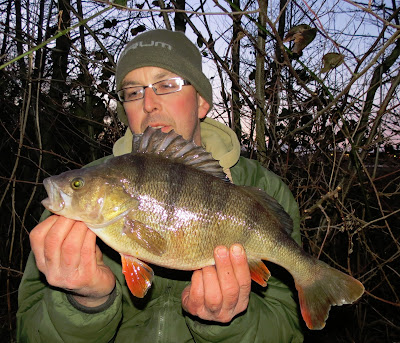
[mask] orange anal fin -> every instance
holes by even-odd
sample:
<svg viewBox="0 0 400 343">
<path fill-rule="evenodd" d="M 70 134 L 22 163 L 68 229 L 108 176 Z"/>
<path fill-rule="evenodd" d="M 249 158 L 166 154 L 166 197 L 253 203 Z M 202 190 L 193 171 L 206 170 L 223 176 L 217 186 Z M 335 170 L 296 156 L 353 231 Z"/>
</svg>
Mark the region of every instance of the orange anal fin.
<svg viewBox="0 0 400 343">
<path fill-rule="evenodd" d="M 263 260 L 249 260 L 248 262 L 250 271 L 251 279 L 260 285 L 264 287 L 268 286 L 267 285 L 267 282 L 271 274 L 267 267 L 266 266 L 262 261 Z"/>
<path fill-rule="evenodd" d="M 121 254 L 122 266 L 122 271 L 125 276 L 126 282 L 128 287 L 133 295 L 139 298 L 143 298 L 146 294 L 148 290 L 151 286 L 154 275 L 153 271 L 148 265 L 141 261 L 131 256 Z"/>
</svg>

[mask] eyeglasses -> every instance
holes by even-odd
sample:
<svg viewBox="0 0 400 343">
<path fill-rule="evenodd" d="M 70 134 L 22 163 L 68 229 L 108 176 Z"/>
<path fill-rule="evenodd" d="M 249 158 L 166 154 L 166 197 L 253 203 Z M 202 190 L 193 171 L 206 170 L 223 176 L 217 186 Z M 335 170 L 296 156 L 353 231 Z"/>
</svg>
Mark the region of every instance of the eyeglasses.
<svg viewBox="0 0 400 343">
<path fill-rule="evenodd" d="M 190 85 L 190 82 L 178 77 L 173 78 L 156 82 L 147 86 L 142 86 L 126 87 L 116 91 L 120 102 L 128 102 L 143 99 L 145 94 L 145 89 L 150 87 L 158 95 L 163 95 L 177 92 L 181 91 L 182 87 L 186 85 Z"/>
</svg>

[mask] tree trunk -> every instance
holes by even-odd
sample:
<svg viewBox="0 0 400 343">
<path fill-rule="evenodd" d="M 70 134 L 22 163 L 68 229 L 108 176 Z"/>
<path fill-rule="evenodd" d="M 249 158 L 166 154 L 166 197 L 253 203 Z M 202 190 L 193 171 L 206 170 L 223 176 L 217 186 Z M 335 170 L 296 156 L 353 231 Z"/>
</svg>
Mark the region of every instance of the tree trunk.
<svg viewBox="0 0 400 343">
<path fill-rule="evenodd" d="M 67 91 L 66 83 L 68 70 L 68 58 L 71 45 L 70 35 L 66 34 L 56 39 L 56 45 L 52 53 L 53 69 L 51 84 L 51 90 L 50 95 L 54 97 L 53 100 L 62 102 L 62 94 Z M 60 32 L 66 29 L 70 26 L 70 0 L 59 0 L 58 5 L 58 28 Z"/>
<path fill-rule="evenodd" d="M 9 35 L 10 25 L 10 17 L 12 1 L 10 0 L 8 2 L 6 13 L 6 19 L 4 27 L 3 38 L 2 46 L 0 54 L 0 56 L 4 56 L 6 51 L 7 45 L 7 39 Z"/>
<path fill-rule="evenodd" d="M 80 41 L 81 47 L 80 62 L 80 66 L 82 78 L 82 86 L 84 90 L 84 102 L 81 104 L 78 103 L 76 106 L 78 109 L 76 112 L 77 115 L 88 119 L 87 121 L 83 121 L 81 131 L 86 132 L 90 140 L 94 140 L 95 137 L 94 128 L 90 123 L 93 118 L 94 102 L 95 102 L 94 95 L 92 89 L 92 79 L 89 73 L 88 68 L 88 59 L 85 41 L 85 30 L 84 26 L 80 26 L 79 30 L 80 32 Z M 89 146 L 90 160 L 96 160 L 96 154 L 95 147 L 90 144 Z M 78 13 L 80 18 L 84 18 L 83 17 L 82 5 L 81 0 L 77 0 L 77 5 Z M 87 124 L 83 123 L 87 122 Z"/>
<path fill-rule="evenodd" d="M 276 129 L 278 116 L 278 112 L 280 104 L 281 80 L 280 81 L 281 74 L 283 58 L 281 48 L 277 42 L 275 45 L 275 61 L 271 62 L 272 70 L 272 78 L 270 84 L 269 93 L 268 91 L 269 96 L 270 110 L 268 124 L 268 141 L 269 139 L 268 147 L 268 151 L 275 151 L 278 145 L 276 141 Z M 287 0 L 280 0 L 280 15 L 279 22 L 278 33 L 281 39 L 283 39 L 285 27 L 286 15 L 286 6 Z"/>
<path fill-rule="evenodd" d="M 185 32 L 186 28 L 186 22 L 184 13 L 179 12 L 175 12 L 174 23 L 176 32 L 177 31 Z M 175 2 L 174 0 L 175 7 L 176 9 L 185 10 L 185 0 L 176 0 Z"/>
<path fill-rule="evenodd" d="M 258 29 L 258 33 L 257 42 L 258 48 L 256 52 L 256 74 L 255 78 L 256 82 L 256 131 L 257 156 L 258 160 L 264 165 L 266 162 L 266 151 L 265 128 L 265 58 L 264 54 L 265 48 L 265 34 L 262 30 Z M 262 27 L 266 27 L 267 0 L 258 0 L 260 12 L 258 22 Z"/>
<path fill-rule="evenodd" d="M 41 84 L 40 83 L 39 76 L 41 73 L 43 64 L 43 60 L 45 48 L 44 48 L 37 50 L 35 57 L 35 61 L 34 63 L 35 67 L 33 71 L 33 80 L 38 80 L 37 85 Z M 37 42 L 42 42 L 43 40 L 43 33 L 42 28 L 44 28 L 44 9 L 45 1 L 41 1 L 40 4 L 38 20 L 36 25 L 37 27 Z"/>
<path fill-rule="evenodd" d="M 56 107 L 59 111 L 63 111 L 63 102 L 64 94 L 68 92 L 68 87 L 66 84 L 68 73 L 68 59 L 71 43 L 70 36 L 67 34 L 56 39 L 56 43 L 55 47 L 52 51 L 51 58 L 53 63 L 52 68 L 52 77 L 50 83 L 49 100 L 50 102 L 49 107 Z M 52 117 L 43 118 L 42 123 L 42 136 L 43 148 L 46 150 L 53 151 L 55 150 L 56 142 L 54 139 L 54 134 L 55 129 L 53 126 L 55 122 L 53 114 L 47 114 Z M 58 5 L 58 31 L 62 31 L 66 29 L 70 26 L 70 15 L 69 10 L 70 4 L 70 0 L 59 0 Z M 43 157 L 43 167 L 45 171 L 52 171 L 55 164 L 55 162 L 51 155 L 45 154 Z"/>
<path fill-rule="evenodd" d="M 241 26 L 241 15 L 234 15 L 233 18 L 232 49 L 231 55 L 232 61 L 232 74 L 231 72 L 232 84 L 231 92 L 232 94 L 232 127 L 238 138 L 240 142 L 241 140 L 242 131 L 241 126 L 241 114 L 240 91 L 240 85 L 239 81 L 240 69 L 240 42 L 242 33 Z M 236 7 L 230 6 L 233 11 L 234 9 L 240 7 L 240 0 L 234 0 L 233 3 Z"/>
<path fill-rule="evenodd" d="M 21 1 L 19 0 L 15 0 L 16 24 L 16 31 L 17 53 L 18 55 L 22 55 L 24 51 L 23 50 L 23 45 L 24 39 L 22 33 L 22 24 Z M 23 83 L 26 77 L 26 67 L 24 58 L 19 58 L 18 62 L 20 69 L 19 73 L 20 73 Z"/>
<path fill-rule="evenodd" d="M 172 30 L 171 24 L 168 17 L 168 13 L 164 12 L 161 13 L 162 16 L 167 30 Z M 161 9 L 165 9 L 165 4 L 163 0 L 158 0 L 158 3 Z"/>
</svg>

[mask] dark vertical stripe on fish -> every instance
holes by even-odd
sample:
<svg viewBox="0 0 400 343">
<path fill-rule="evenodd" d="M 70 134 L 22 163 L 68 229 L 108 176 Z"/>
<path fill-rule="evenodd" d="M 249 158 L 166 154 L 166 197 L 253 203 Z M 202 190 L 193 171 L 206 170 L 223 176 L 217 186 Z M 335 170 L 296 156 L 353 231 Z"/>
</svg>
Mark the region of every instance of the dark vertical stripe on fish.
<svg viewBox="0 0 400 343">
<path fill-rule="evenodd" d="M 183 200 L 182 193 L 184 196 L 184 188 L 187 183 L 188 174 L 186 170 L 182 164 L 178 163 L 172 165 L 166 170 L 168 179 L 168 193 L 165 200 L 169 204 L 177 206 L 181 206 Z"/>
<path fill-rule="evenodd" d="M 137 191 L 139 194 L 143 193 L 143 189 L 148 185 L 148 182 L 146 182 L 151 175 L 152 175 L 151 164 L 150 162 L 149 164 L 149 160 L 145 155 L 137 154 L 133 156 L 134 158 L 134 163 L 131 163 L 131 168 L 135 168 L 136 173 L 130 173 L 130 175 L 134 176 L 133 184 L 137 185 Z"/>
</svg>

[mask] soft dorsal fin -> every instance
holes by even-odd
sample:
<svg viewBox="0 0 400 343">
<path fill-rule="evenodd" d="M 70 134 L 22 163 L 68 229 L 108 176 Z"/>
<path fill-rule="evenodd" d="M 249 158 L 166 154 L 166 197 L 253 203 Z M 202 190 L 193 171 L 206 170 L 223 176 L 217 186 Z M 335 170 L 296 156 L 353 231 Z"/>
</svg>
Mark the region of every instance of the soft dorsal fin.
<svg viewBox="0 0 400 343">
<path fill-rule="evenodd" d="M 210 153 L 205 151 L 202 147 L 198 146 L 192 141 L 188 141 L 174 131 L 173 130 L 167 133 L 162 132 L 161 129 L 155 129 L 151 127 L 148 127 L 143 134 L 133 135 L 132 146 L 132 153 L 154 154 L 173 161 L 182 163 L 220 178 L 223 179 L 227 179 L 225 174 L 218 161 L 215 160 Z"/>
<path fill-rule="evenodd" d="M 283 229 L 290 235 L 292 234 L 293 230 L 293 221 L 291 217 L 277 201 L 277 200 L 272 197 L 262 190 L 255 187 L 247 186 L 240 186 L 243 191 L 255 199 L 256 199 L 273 213 L 275 214 L 281 224 Z"/>
</svg>

